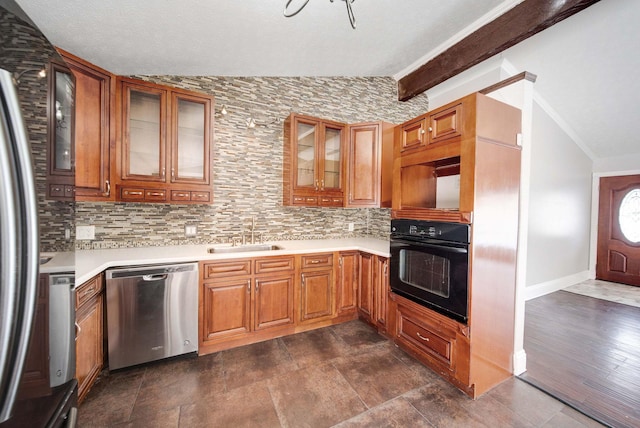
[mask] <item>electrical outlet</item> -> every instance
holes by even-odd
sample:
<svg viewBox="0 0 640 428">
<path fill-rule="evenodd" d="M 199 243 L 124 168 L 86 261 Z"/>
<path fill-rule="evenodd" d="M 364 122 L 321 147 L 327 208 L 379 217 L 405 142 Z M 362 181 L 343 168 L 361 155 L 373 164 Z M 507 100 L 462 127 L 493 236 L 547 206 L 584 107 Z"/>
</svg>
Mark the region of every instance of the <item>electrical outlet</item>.
<svg viewBox="0 0 640 428">
<path fill-rule="evenodd" d="M 76 239 L 79 240 L 91 240 L 95 239 L 95 226 L 77 226 L 76 229 Z"/>
<path fill-rule="evenodd" d="M 348 231 L 352 232 L 353 230 L 354 232 L 354 223 L 348 223 Z"/>
<path fill-rule="evenodd" d="M 197 226 L 195 225 L 185 225 L 185 237 L 195 237 L 197 234 Z"/>
<path fill-rule="evenodd" d="M 70 235 L 70 230 L 69 228 L 65 228 L 64 230 L 65 240 L 70 240 L 71 234 Z"/>
</svg>

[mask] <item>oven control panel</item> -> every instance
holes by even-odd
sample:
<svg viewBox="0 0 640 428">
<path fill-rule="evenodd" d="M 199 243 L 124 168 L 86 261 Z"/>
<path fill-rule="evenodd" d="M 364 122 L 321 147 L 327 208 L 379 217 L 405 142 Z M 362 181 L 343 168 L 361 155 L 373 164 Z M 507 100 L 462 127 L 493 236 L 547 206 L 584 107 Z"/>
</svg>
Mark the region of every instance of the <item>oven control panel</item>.
<svg viewBox="0 0 640 428">
<path fill-rule="evenodd" d="M 439 222 L 409 219 L 394 219 L 391 223 L 391 233 L 392 237 L 412 237 L 420 239 L 437 239 L 441 240 L 468 244 L 470 241 L 470 225 L 459 223 Z"/>
</svg>

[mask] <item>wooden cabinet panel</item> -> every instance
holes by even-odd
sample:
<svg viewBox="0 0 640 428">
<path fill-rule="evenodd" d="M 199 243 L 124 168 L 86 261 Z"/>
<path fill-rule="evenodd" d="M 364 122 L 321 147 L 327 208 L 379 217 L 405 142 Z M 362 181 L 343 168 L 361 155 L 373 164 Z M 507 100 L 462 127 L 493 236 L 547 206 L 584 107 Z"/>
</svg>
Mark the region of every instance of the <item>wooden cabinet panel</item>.
<svg viewBox="0 0 640 428">
<path fill-rule="evenodd" d="M 427 142 L 426 132 L 427 126 L 426 117 L 422 116 L 421 117 L 401 125 L 402 134 L 402 142 L 401 149 L 403 150 L 420 148 L 426 146 Z"/>
<path fill-rule="evenodd" d="M 311 268 L 325 267 L 333 265 L 333 253 L 320 253 L 322 254 L 305 255 L 301 256 L 301 265 L 302 269 Z"/>
<path fill-rule="evenodd" d="M 300 313 L 302 322 L 332 316 L 332 290 L 333 286 L 332 275 L 332 270 L 326 269 L 321 270 L 304 272 L 301 275 L 301 304 Z"/>
<path fill-rule="evenodd" d="M 103 365 L 103 294 L 101 293 L 94 296 L 80 307 L 76 315 L 77 330 L 76 339 L 76 377 L 78 380 L 78 391 L 79 401 L 82 401 L 95 381 L 101 370 Z"/>
<path fill-rule="evenodd" d="M 243 278 L 237 279 L 227 279 L 204 283 L 202 290 L 203 317 L 201 326 L 202 330 L 202 341 L 204 342 L 221 338 L 245 334 L 251 332 L 250 302 L 251 288 L 251 280 Z"/>
<path fill-rule="evenodd" d="M 374 287 L 373 291 L 374 303 L 374 316 L 375 324 L 378 326 L 379 330 L 386 330 L 387 319 L 388 315 L 388 297 L 389 289 L 388 266 L 388 259 L 380 256 L 375 256 L 374 275 Z"/>
<path fill-rule="evenodd" d="M 75 304 L 77 310 L 90 299 L 94 296 L 99 293 L 103 290 L 103 285 L 102 276 L 98 275 L 84 283 L 76 288 L 76 300 Z"/>
<path fill-rule="evenodd" d="M 294 275 L 292 273 L 284 276 L 268 277 L 259 277 L 255 279 L 255 315 L 254 330 L 260 330 L 281 325 L 294 323 L 294 308 L 293 304 L 294 286 Z"/>
<path fill-rule="evenodd" d="M 204 264 L 203 273 L 203 278 L 207 279 L 211 278 L 244 275 L 250 275 L 252 271 L 251 267 L 252 263 L 251 259 L 232 259 L 234 260 L 212 262 Z"/>
<path fill-rule="evenodd" d="M 337 302 L 337 313 L 339 314 L 356 310 L 357 304 L 359 272 L 359 252 L 344 252 L 339 254 L 339 268 L 338 273 L 336 298 Z"/>
<path fill-rule="evenodd" d="M 255 274 L 263 274 L 275 272 L 292 271 L 295 267 L 294 256 L 290 256 L 286 257 L 266 258 L 255 259 Z"/>
<path fill-rule="evenodd" d="M 373 282 L 374 256 L 367 253 L 359 253 L 359 274 L 358 307 L 360 313 L 367 321 L 371 322 L 375 321 L 372 318 L 374 309 L 373 298 Z"/>
<path fill-rule="evenodd" d="M 429 125 L 428 129 L 429 133 L 429 144 L 435 144 L 442 141 L 461 136 L 461 125 L 460 121 L 462 114 L 462 104 L 458 104 L 437 112 L 429 116 Z"/>
<path fill-rule="evenodd" d="M 75 78 L 75 123 L 74 127 L 75 137 L 75 183 L 76 189 L 75 196 L 76 200 L 96 201 L 113 200 L 115 195 L 111 190 L 113 180 L 111 175 L 112 165 L 112 152 L 115 141 L 114 105 L 115 97 L 115 76 L 108 72 L 94 65 L 63 50 L 59 50 Z"/>
<path fill-rule="evenodd" d="M 422 315 L 415 314 L 409 309 L 399 304 L 397 319 L 397 337 L 403 342 L 411 346 L 416 348 L 435 359 L 449 369 L 453 368 L 453 348 L 455 341 L 455 332 L 445 330 L 442 327 L 438 328 L 433 325 L 434 321 Z"/>
</svg>

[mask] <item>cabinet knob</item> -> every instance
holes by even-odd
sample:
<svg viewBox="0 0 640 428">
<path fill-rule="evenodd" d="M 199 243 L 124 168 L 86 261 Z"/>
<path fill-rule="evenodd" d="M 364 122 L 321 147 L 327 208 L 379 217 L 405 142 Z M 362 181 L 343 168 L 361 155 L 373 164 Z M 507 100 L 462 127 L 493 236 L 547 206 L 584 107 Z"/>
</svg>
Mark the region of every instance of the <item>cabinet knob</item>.
<svg viewBox="0 0 640 428">
<path fill-rule="evenodd" d="M 318 185 L 318 181 L 316 178 L 315 183 L 315 187 L 314 185 L 315 191 L 318 191 L 319 186 Z"/>
<path fill-rule="evenodd" d="M 321 180 L 321 191 L 324 191 L 324 180 L 325 179 Z"/>
<path fill-rule="evenodd" d="M 430 126 L 428 129 L 429 132 L 432 132 L 433 130 L 432 126 L 431 128 Z"/>
<path fill-rule="evenodd" d="M 421 129 L 420 132 L 421 135 L 423 135 L 427 132 L 423 129 Z"/>
</svg>

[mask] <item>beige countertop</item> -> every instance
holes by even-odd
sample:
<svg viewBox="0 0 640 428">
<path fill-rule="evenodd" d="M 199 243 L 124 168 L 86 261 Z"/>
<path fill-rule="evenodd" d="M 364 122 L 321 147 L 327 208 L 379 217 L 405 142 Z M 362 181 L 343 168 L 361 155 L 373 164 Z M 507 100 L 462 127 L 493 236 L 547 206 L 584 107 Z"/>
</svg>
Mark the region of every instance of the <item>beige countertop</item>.
<svg viewBox="0 0 640 428">
<path fill-rule="evenodd" d="M 371 238 L 353 238 L 349 239 L 305 240 L 268 242 L 267 244 L 276 245 L 282 249 L 267 251 L 257 251 L 233 253 L 217 253 L 211 254 L 207 252 L 207 248 L 222 246 L 212 244 L 130 248 L 97 250 L 79 250 L 75 252 L 76 284 L 82 284 L 97 274 L 111 267 L 143 265 L 153 264 L 191 262 L 207 260 L 214 260 L 253 257 L 267 257 L 267 256 L 354 250 L 360 250 L 385 257 L 390 257 L 389 241 Z M 58 256 L 66 253 L 58 253 L 50 262 L 41 266 L 41 272 L 45 272 L 46 266 L 61 266 L 64 260 L 56 261 Z"/>
<path fill-rule="evenodd" d="M 63 252 L 41 253 L 41 257 L 44 256 L 48 256 L 52 258 L 45 264 L 40 265 L 39 270 L 40 273 L 49 273 L 74 272 L 75 268 L 75 257 L 74 252 Z"/>
</svg>

